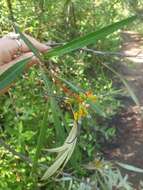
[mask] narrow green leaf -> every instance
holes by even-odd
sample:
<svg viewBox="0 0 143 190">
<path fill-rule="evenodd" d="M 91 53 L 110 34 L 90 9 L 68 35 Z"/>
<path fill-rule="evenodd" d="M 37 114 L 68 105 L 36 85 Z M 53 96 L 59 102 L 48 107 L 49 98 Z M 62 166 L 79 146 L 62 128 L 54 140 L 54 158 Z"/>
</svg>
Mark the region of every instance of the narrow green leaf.
<svg viewBox="0 0 143 190">
<path fill-rule="evenodd" d="M 33 162 L 33 166 L 32 171 L 33 174 L 36 173 L 38 164 L 38 160 L 40 156 L 43 145 L 45 140 L 45 136 L 47 128 L 48 115 L 49 109 L 49 103 L 47 102 L 45 106 L 45 111 L 43 116 L 43 120 L 41 121 L 40 122 L 40 129 L 38 137 L 37 145 L 35 154 Z"/>
<path fill-rule="evenodd" d="M 0 91 L 2 90 L 11 84 L 23 71 L 28 63 L 31 59 L 32 57 L 28 58 L 27 58 L 23 60 L 19 61 L 8 69 L 3 73 L 0 76 Z"/>
<path fill-rule="evenodd" d="M 61 126 L 60 116 L 61 117 L 62 117 L 62 113 L 60 109 L 56 100 L 51 95 L 50 100 L 50 102 L 53 118 L 54 125 L 56 129 L 56 134 L 57 138 L 59 138 L 62 142 L 64 139 L 64 137 L 65 133 L 63 127 L 64 126 Z M 41 62 L 43 62 L 43 59 L 39 51 L 29 40 L 20 30 L 18 26 L 15 23 L 14 27 L 17 33 L 19 33 L 21 37 L 25 43 L 34 54 L 37 58 L 38 57 Z M 45 70 L 40 66 L 41 73 L 41 77 L 44 81 L 44 83 L 47 89 L 50 94 L 54 94 L 52 92 L 52 82 L 50 80 L 48 75 L 46 75 Z"/>
<path fill-rule="evenodd" d="M 114 23 L 99 30 L 86 35 L 87 36 L 80 37 L 66 44 L 61 47 L 58 47 L 45 53 L 45 57 L 48 58 L 55 56 L 60 56 L 64 54 L 72 51 L 94 43 L 98 40 L 104 38 L 108 35 L 121 28 L 132 22 L 137 19 L 137 16 L 135 15 L 128 18 L 118 22 Z"/>
<path fill-rule="evenodd" d="M 57 143 L 62 142 L 63 142 L 64 138 L 65 138 L 65 134 L 63 126 L 61 125 L 60 116 L 62 115 L 61 110 L 58 105 L 57 101 L 52 97 L 50 97 L 50 101 L 51 109 L 53 117 L 53 120 L 56 131 L 56 136 L 59 142 Z"/>
<path fill-rule="evenodd" d="M 56 77 L 68 85 L 73 91 L 77 93 L 84 92 L 83 90 L 75 85 L 69 81 L 63 78 L 56 76 Z"/>
<path fill-rule="evenodd" d="M 26 36 L 22 33 L 17 25 L 18 24 L 14 24 L 14 26 L 16 33 L 18 33 L 19 34 L 21 38 L 29 48 L 34 54 L 36 57 L 37 57 L 42 61 L 41 58 L 42 60 L 42 57 L 39 51 L 31 42 Z"/>
<path fill-rule="evenodd" d="M 61 124 L 60 118 L 63 118 L 63 115 L 61 110 L 56 100 L 53 96 L 52 83 L 49 78 L 44 72 L 43 70 L 42 75 L 42 77 L 44 81 L 45 87 L 46 85 L 47 90 L 52 96 L 49 97 L 51 110 L 52 111 L 53 119 L 54 124 L 56 132 L 56 136 L 58 140 L 58 142 L 61 142 L 62 140 L 62 143 L 65 137 L 65 132 L 63 126 Z"/>
<path fill-rule="evenodd" d="M 116 162 L 117 164 L 123 168 L 128 170 L 131 171 L 139 173 L 143 173 L 143 169 L 141 169 L 132 165 L 125 164 L 118 162 Z"/>
</svg>

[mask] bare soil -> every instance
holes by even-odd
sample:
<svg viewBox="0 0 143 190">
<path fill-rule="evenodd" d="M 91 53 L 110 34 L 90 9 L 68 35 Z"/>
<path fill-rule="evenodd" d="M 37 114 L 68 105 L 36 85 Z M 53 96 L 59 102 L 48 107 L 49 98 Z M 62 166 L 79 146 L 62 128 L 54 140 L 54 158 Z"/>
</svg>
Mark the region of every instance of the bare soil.
<svg viewBox="0 0 143 190">
<path fill-rule="evenodd" d="M 129 31 L 124 31 L 121 33 L 122 39 L 122 52 L 128 55 L 132 56 L 127 58 L 122 59 L 117 70 L 122 74 L 132 88 L 134 92 L 138 98 L 140 103 L 140 108 L 133 103 L 130 99 L 124 98 L 123 97 L 122 102 L 125 106 L 117 116 L 113 118 L 112 125 L 117 128 L 117 137 L 115 141 L 111 147 L 106 148 L 105 152 L 106 156 L 110 159 L 121 161 L 123 163 L 130 164 L 143 169 L 143 114 L 141 114 L 141 110 L 143 107 L 143 36 L 135 32 Z M 129 179 L 133 184 L 135 190 L 139 190 L 139 183 L 142 179 L 143 182 L 143 174 L 136 173 L 123 170 L 123 174 L 129 174 Z M 115 147 L 114 145 L 115 142 Z"/>
</svg>

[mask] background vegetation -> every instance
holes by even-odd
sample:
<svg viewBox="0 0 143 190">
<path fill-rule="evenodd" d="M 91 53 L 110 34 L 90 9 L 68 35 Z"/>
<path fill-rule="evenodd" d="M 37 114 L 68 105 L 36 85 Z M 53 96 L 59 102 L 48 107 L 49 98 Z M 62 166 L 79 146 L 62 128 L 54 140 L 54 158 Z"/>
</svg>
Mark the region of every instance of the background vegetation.
<svg viewBox="0 0 143 190">
<path fill-rule="evenodd" d="M 104 67 L 102 63 L 107 63 L 111 66 L 117 62 L 117 58 L 95 55 L 80 48 L 80 50 L 58 57 L 51 58 L 46 64 L 46 69 L 57 74 L 66 81 L 63 82 L 54 81 L 52 77 L 50 85 L 50 91 L 45 87 L 40 68 L 34 67 L 18 79 L 13 88 L 10 89 L 8 93 L 0 97 L 0 136 L 2 140 L 1 145 L 3 145 L 3 140 L 8 147 L 0 146 L 0 189 L 7 190 L 13 189 L 18 190 L 25 189 L 29 190 L 38 188 L 42 189 L 68 190 L 81 189 L 89 190 L 98 188 L 105 189 L 133 189 L 124 177 L 122 177 L 119 170 L 102 158 L 102 148 L 104 143 L 113 139 L 116 133 L 116 127 L 109 125 L 109 121 L 122 105 L 116 97 L 121 93 L 120 89 L 115 88 L 112 81 L 114 77 L 109 70 Z M 109 0 L 34 0 L 15 0 L 11 1 L 12 7 L 7 6 L 9 1 L 1 0 L 0 5 L 0 21 L 1 25 L 0 32 L 2 36 L 13 30 L 10 18 L 13 18 L 24 32 L 31 35 L 45 43 L 53 44 L 58 43 L 64 43 L 75 38 L 100 29 L 108 25 L 130 16 L 136 11 L 137 7 L 141 7 L 141 1 Z M 73 124 L 73 116 L 70 105 L 72 105 L 74 112 L 74 116 L 82 110 L 80 121 L 80 128 L 77 135 L 78 139 L 77 145 L 72 157 L 63 172 L 61 171 L 58 177 L 55 176 L 43 182 L 41 179 L 45 171 L 45 167 L 49 166 L 55 161 L 55 155 L 49 153 L 44 149 L 63 145 L 64 142 Z M 88 46 L 88 48 L 105 51 L 119 51 L 121 43 L 120 34 L 118 30 L 112 34 L 100 40 L 93 45 Z M 35 160 L 35 152 L 37 152 L 37 140 L 39 136 L 39 130 L 44 126 L 45 137 L 43 138 L 44 150 L 42 148 L 39 160 L 36 166 L 31 173 L 31 160 Z M 87 113 L 81 102 L 85 98 L 82 93 L 74 94 L 73 90 L 67 81 L 70 81 L 81 89 L 84 89 L 84 93 L 91 100 L 94 105 L 95 110 L 91 110 Z M 128 28 L 138 24 L 141 21 L 135 21 Z M 65 96 L 69 98 L 65 102 Z M 19 152 L 17 156 L 15 152 Z"/>
</svg>

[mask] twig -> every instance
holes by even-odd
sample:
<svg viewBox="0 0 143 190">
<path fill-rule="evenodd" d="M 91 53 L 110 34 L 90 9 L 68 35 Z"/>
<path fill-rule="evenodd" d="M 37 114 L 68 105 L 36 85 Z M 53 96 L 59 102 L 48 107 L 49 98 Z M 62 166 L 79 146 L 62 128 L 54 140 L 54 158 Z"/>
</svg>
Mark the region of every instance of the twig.
<svg viewBox="0 0 143 190">
<path fill-rule="evenodd" d="M 143 56 L 137 56 L 141 53 L 140 52 L 134 55 L 131 55 L 119 52 L 115 52 L 103 51 L 99 51 L 87 48 L 80 48 L 85 51 L 94 53 L 95 54 L 106 56 L 110 56 L 125 57 L 134 57 L 143 58 Z"/>
</svg>

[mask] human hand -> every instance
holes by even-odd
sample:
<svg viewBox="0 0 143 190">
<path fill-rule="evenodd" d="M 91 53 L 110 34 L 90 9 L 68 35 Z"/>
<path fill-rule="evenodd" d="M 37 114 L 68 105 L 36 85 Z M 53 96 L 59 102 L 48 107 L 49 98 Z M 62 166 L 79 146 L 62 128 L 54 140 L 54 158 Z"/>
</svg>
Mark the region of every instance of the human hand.
<svg viewBox="0 0 143 190">
<path fill-rule="evenodd" d="M 34 64 L 38 63 L 38 59 L 37 58 L 33 56 L 33 54 L 29 49 L 25 43 L 21 40 L 20 39 L 21 47 L 19 47 L 17 40 L 9 38 L 10 37 L 4 37 L 0 39 L 0 74 L 1 74 L 13 65 L 19 61 L 24 59 L 27 58 L 32 57 L 32 58 L 29 63 L 28 66 L 29 67 Z M 48 50 L 49 48 L 49 47 L 37 41 L 37 40 L 30 36 L 25 34 L 25 35 L 31 42 L 40 52 L 44 52 Z M 20 50 L 20 55 L 19 53 Z"/>
</svg>

